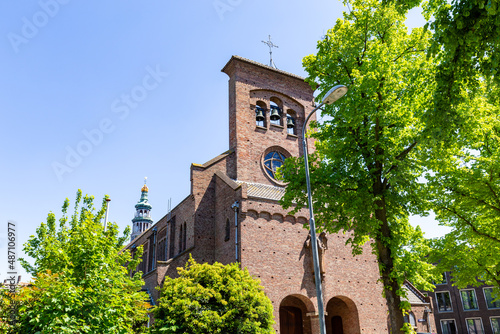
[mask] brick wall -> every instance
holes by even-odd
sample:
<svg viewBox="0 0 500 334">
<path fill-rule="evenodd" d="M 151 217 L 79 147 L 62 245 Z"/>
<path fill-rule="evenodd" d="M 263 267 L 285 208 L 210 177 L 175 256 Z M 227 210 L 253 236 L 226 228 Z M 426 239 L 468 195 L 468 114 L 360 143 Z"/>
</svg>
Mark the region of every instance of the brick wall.
<svg viewBox="0 0 500 334">
<path fill-rule="evenodd" d="M 308 212 L 304 209 L 292 216 L 275 201 L 249 197 L 246 183 L 237 184 L 234 180 L 272 185 L 281 185 L 279 181 L 274 180 L 267 175 L 262 166 L 263 156 L 271 150 L 278 150 L 289 155 L 298 156 L 303 154 L 298 136 L 287 133 L 285 113 L 293 109 L 296 127 L 295 133 L 300 134 L 305 116 L 313 110 L 313 91 L 301 78 L 233 56 L 223 70 L 229 77 L 229 144 L 230 150 L 202 165 L 194 163 L 191 167 L 191 194 L 171 211 L 172 220 L 165 216 L 154 225 L 158 232 L 169 231 L 167 239 L 169 244 L 174 220 L 176 239 L 167 261 L 156 261 L 156 268 L 143 276 L 147 287 L 155 300 L 160 296 L 154 287 L 162 284 L 166 276 L 177 277 L 177 267 L 184 265 L 190 254 L 199 262 L 215 262 L 229 263 L 235 261 L 236 255 L 235 243 L 236 231 L 233 204 L 237 200 L 240 205 L 238 212 L 238 250 L 241 266 L 247 268 L 252 275 L 260 280 L 274 307 L 275 329 L 279 333 L 280 323 L 280 308 L 302 314 L 304 334 L 319 333 L 316 297 L 310 250 L 304 243 L 307 238 Z M 365 247 L 365 254 L 353 258 L 349 247 L 345 246 L 346 234 L 328 235 L 328 248 L 325 252 L 324 303 L 328 312 L 327 327 L 330 331 L 335 316 L 342 316 L 345 334 L 376 333 L 387 333 L 387 311 L 378 279 L 378 267 L 369 245 Z M 270 101 L 278 101 L 284 112 L 280 127 L 271 125 L 269 118 Z M 268 109 L 265 126 L 260 127 L 255 124 L 255 105 L 258 103 Z M 179 253 L 180 228 L 185 221 L 187 229 L 186 250 Z M 153 232 L 150 228 L 127 247 L 144 243 Z M 229 240 L 226 240 L 226 224 L 229 220 Z M 309 149 L 313 150 L 313 143 L 309 142 Z"/>
</svg>

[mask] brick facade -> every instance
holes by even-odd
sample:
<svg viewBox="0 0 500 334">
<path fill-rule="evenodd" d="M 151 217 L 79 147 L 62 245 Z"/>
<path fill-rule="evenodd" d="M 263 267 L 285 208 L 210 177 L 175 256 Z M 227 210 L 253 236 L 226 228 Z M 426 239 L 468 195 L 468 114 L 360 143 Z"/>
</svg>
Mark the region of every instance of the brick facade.
<svg viewBox="0 0 500 334">
<path fill-rule="evenodd" d="M 300 326 L 302 333 L 319 334 L 316 297 L 310 250 L 305 244 L 309 233 L 303 226 L 308 223 L 308 213 L 305 209 L 292 216 L 278 204 L 284 187 L 266 172 L 263 159 L 268 152 L 277 151 L 286 157 L 303 155 L 299 138 L 305 116 L 314 109 L 313 92 L 303 78 L 235 56 L 221 70 L 229 76 L 229 150 L 204 164 L 191 164 L 191 193 L 166 216 L 128 245 L 131 250 L 140 245 L 148 246 L 147 267 L 143 268 L 146 287 L 156 302 L 160 293 L 154 288 L 161 285 L 167 275 L 173 277 L 177 275 L 176 268 L 184 265 L 190 253 L 197 262 L 220 262 L 225 264 L 238 261 L 255 277 L 259 278 L 274 307 L 276 333 L 289 333 L 288 326 Z M 347 235 L 340 233 L 327 236 L 327 249 L 324 254 L 324 302 L 327 314 L 327 333 L 335 333 L 341 322 L 344 334 L 387 333 L 387 310 L 378 274 L 378 264 L 368 244 L 363 255 L 352 257 L 350 247 L 345 246 Z M 273 124 L 270 119 L 271 102 L 276 103 L 282 111 L 280 124 Z M 265 110 L 264 125 L 256 125 L 256 104 Z M 295 119 L 295 133 L 288 133 L 286 113 Z M 289 325 L 289 319 L 295 319 L 295 325 Z"/>
<path fill-rule="evenodd" d="M 495 303 L 488 305 L 486 297 L 491 288 L 490 286 L 469 287 L 464 289 L 459 289 L 453 285 L 452 277 L 448 271 L 444 276 L 442 284 L 436 284 L 435 292 L 429 292 L 428 294 L 434 302 L 435 308 L 434 316 L 436 321 L 437 334 L 479 333 L 484 334 L 496 334 L 500 333 L 500 302 Z M 472 330 L 476 327 L 477 331 Z"/>
</svg>

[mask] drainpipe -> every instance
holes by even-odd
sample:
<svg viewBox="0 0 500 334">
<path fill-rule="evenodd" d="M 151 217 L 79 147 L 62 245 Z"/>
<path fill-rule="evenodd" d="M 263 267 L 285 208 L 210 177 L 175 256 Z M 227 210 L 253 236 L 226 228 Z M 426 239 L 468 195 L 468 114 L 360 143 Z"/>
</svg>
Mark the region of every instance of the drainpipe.
<svg viewBox="0 0 500 334">
<path fill-rule="evenodd" d="M 234 209 L 235 217 L 235 248 L 236 262 L 239 262 L 238 249 L 238 213 L 239 203 L 240 202 L 236 201 L 232 204 L 231 208 Z"/>
</svg>

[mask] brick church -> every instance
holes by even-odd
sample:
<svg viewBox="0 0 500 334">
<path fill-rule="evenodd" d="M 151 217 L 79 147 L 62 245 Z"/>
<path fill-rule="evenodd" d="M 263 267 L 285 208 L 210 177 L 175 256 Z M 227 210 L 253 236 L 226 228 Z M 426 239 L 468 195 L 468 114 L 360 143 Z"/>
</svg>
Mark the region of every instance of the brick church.
<svg viewBox="0 0 500 334">
<path fill-rule="evenodd" d="M 233 56 L 222 70 L 229 78 L 229 150 L 203 164 L 191 164 L 191 187 L 189 195 L 154 225 L 150 215 L 151 207 L 147 200 L 148 188 L 144 185 L 133 223 L 133 239 L 127 247 L 133 252 L 140 245 L 144 246 L 143 260 L 138 269 L 144 273 L 145 286 L 155 302 L 159 297 L 159 291 L 154 287 L 161 286 L 166 275 L 177 276 L 177 267 L 183 267 L 190 253 L 197 262 L 239 263 L 261 282 L 274 307 L 275 331 L 282 334 L 295 333 L 319 334 L 319 324 L 311 252 L 308 242 L 308 211 L 304 209 L 292 216 L 278 204 L 286 186 L 275 178 L 275 171 L 286 157 L 303 155 L 299 138 L 305 118 L 314 108 L 313 91 L 303 78 L 238 56 Z M 363 255 L 352 257 L 350 247 L 345 246 L 346 235 L 341 234 L 322 235 L 322 271 L 327 333 L 336 334 L 387 333 L 387 308 L 382 292 L 376 259 L 368 246 Z"/>
</svg>

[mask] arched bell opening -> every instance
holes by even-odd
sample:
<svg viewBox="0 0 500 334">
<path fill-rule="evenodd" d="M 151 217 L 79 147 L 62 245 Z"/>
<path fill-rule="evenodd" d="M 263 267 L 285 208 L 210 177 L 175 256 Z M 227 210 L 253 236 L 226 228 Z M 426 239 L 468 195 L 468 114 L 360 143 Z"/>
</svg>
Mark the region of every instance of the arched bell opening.
<svg viewBox="0 0 500 334">
<path fill-rule="evenodd" d="M 281 100 L 279 98 L 275 97 L 271 97 L 270 102 L 270 123 L 276 125 L 282 125 L 282 118 L 283 114 L 282 112 L 283 108 L 283 104 Z"/>
<path fill-rule="evenodd" d="M 255 113 L 256 126 L 266 127 L 266 104 L 262 101 L 258 101 L 256 102 Z"/>
<path fill-rule="evenodd" d="M 326 328 L 327 334 L 359 334 L 360 332 L 359 317 L 357 308 L 352 300 L 344 296 L 338 296 L 330 299 L 326 306 Z"/>
<path fill-rule="evenodd" d="M 301 295 L 290 295 L 285 297 L 280 304 L 279 312 L 280 334 L 312 334 L 311 325 L 311 318 L 306 314 L 314 312 L 314 307 L 312 303 L 308 298 Z"/>
<path fill-rule="evenodd" d="M 287 129 L 287 133 L 290 134 L 296 135 L 296 113 L 292 109 L 288 109 L 287 112 L 286 119 L 287 125 L 286 123 Z"/>
</svg>

